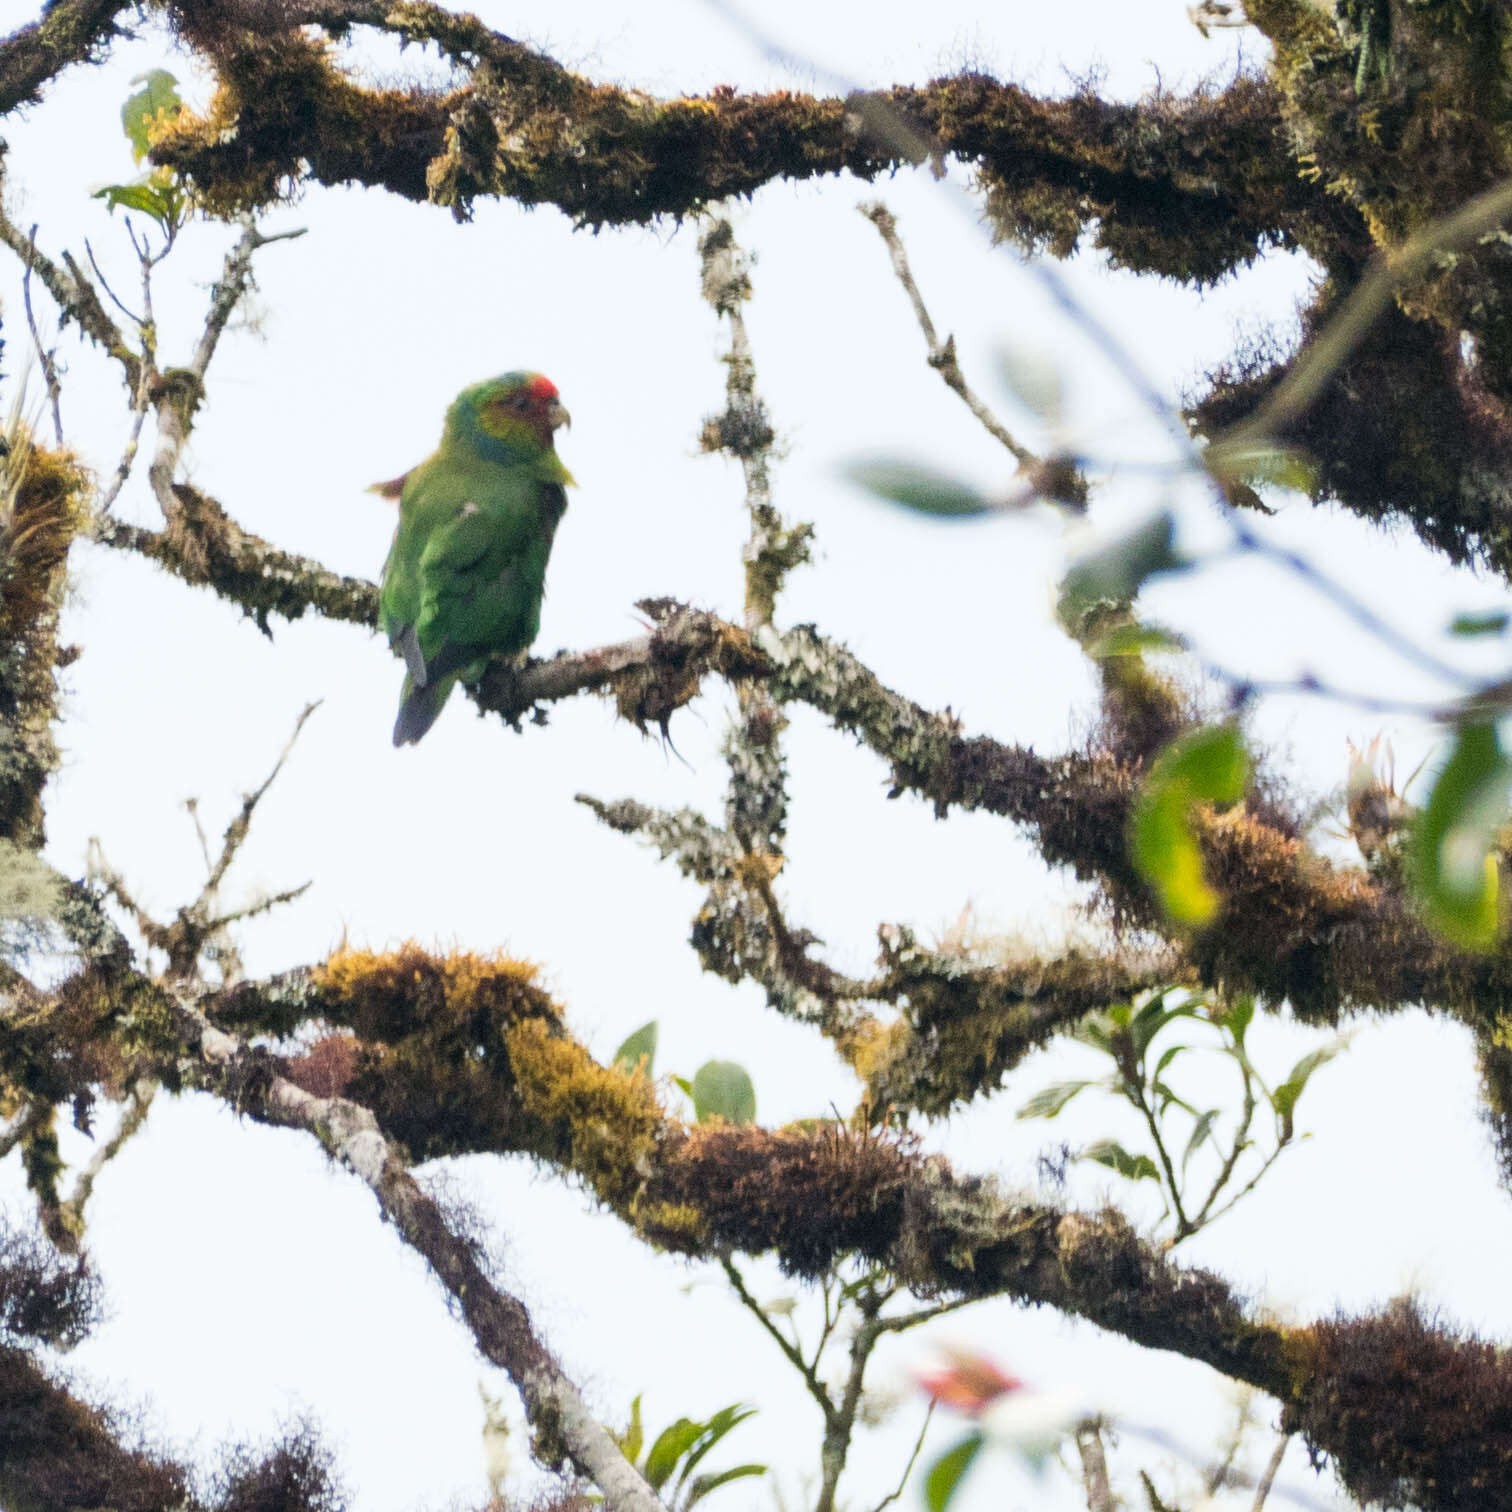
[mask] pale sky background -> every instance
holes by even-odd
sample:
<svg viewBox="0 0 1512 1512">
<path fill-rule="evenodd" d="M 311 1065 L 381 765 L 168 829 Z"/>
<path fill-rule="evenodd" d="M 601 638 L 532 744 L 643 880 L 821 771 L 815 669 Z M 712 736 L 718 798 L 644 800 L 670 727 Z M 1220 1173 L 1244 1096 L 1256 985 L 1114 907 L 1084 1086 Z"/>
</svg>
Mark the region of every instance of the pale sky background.
<svg viewBox="0 0 1512 1512">
<path fill-rule="evenodd" d="M 213 834 L 269 768 L 305 701 L 323 699 L 232 872 L 229 899 L 314 880 L 308 894 L 242 936 L 252 975 L 319 960 L 338 942 L 503 948 L 539 961 L 575 1032 L 602 1058 L 648 1017 L 662 1022 L 658 1070 L 688 1075 L 711 1055 L 748 1065 L 766 1124 L 851 1106 L 856 1085 L 819 1040 L 764 1011 L 758 990 L 703 977 L 685 939 L 699 890 L 571 801 L 577 791 L 720 812 L 725 695 L 718 687 L 673 721 L 680 760 L 584 698 L 519 737 L 457 698 L 418 749 L 388 745 L 402 669 L 376 637 L 311 619 L 263 637 L 231 607 L 120 554 L 82 549 L 64 632 L 85 650 L 66 676 L 64 764 L 49 796 L 50 859 L 77 875 L 93 834 L 145 903 L 166 914 L 197 891 L 203 870 L 182 800 L 194 794 Z M 635 634 L 635 599 L 663 593 L 737 614 L 745 520 L 737 468 L 696 452 L 700 419 L 722 406 L 724 333 L 697 293 L 696 227 L 575 233 L 559 212 L 480 202 L 473 225 L 370 191 L 313 190 L 267 223 L 309 233 L 260 254 L 252 319 L 230 332 L 214 365 L 186 470 L 247 528 L 344 572 L 377 576 L 392 526 L 391 507 L 362 491 L 432 450 L 446 403 L 462 385 L 515 366 L 547 371 L 575 417 L 558 444 L 579 483 L 554 551 L 538 652 Z M 1100 488 L 1090 530 L 1071 536 L 1048 514 L 946 528 L 893 513 L 839 479 L 852 458 L 906 454 L 1001 486 L 1006 459 L 927 366 L 915 320 L 857 203 L 881 195 L 893 209 L 938 328 L 955 332 L 966 371 L 1032 444 L 1045 444 L 991 380 L 999 352 L 1029 353 L 1062 374 L 1073 441 L 1130 461 L 1163 453 L 1123 377 L 1070 332 L 1011 252 L 993 249 L 925 173 L 880 182 L 774 183 L 734 212 L 739 238 L 756 259 L 749 319 L 760 382 L 786 449 L 774 482 L 781 509 L 818 527 L 818 563 L 794 575 L 778 615 L 844 640 L 892 686 L 993 735 L 1053 752 L 1080 738 L 1093 707 L 1088 666 L 1050 617 L 1066 554 L 1131 521 L 1158 493 L 1137 473 Z M 89 1241 L 108 1288 L 110 1319 L 68 1362 L 81 1380 L 146 1403 L 165 1437 L 200 1450 L 313 1413 L 360 1507 L 385 1512 L 483 1499 L 478 1379 L 508 1394 L 355 1179 L 331 1167 L 309 1137 L 244 1124 L 210 1099 L 160 1097 L 145 1130 L 98 1181 Z M 1451 1025 L 1408 1014 L 1366 1023 L 1301 1104 L 1308 1140 L 1228 1219 L 1182 1248 L 1287 1318 L 1373 1306 L 1409 1287 L 1462 1323 L 1501 1336 L 1512 1320 L 1502 1264 L 1512 1229 L 1477 1115 L 1469 1038 Z M 714 1270 L 650 1253 L 576 1192 L 518 1160 L 475 1158 L 444 1169 L 495 1225 L 509 1284 L 608 1422 L 643 1390 L 649 1426 L 742 1400 L 761 1407 L 713 1461 L 770 1460 L 791 1509 L 818 1455 L 817 1414 Z M 886 800 L 883 763 L 799 707 L 788 738 L 793 820 L 783 896 L 841 967 L 864 967 L 884 920 L 939 933 L 969 904 L 982 928 L 1054 941 L 1080 891 L 1001 821 Z M 1181 4 L 871 5 L 865 12 L 767 0 L 762 19 L 791 48 L 870 85 L 921 81 L 969 61 L 1047 91 L 1098 68 L 1105 95 L 1226 77 L 1253 33 L 1198 35 Z M 6 202 L 51 254 L 89 242 L 128 303 L 135 290 L 126 236 L 88 191 L 133 173 L 116 114 L 136 72 L 166 65 L 200 103 L 207 85 L 147 27 L 102 70 L 73 70 L 23 122 L 7 122 Z M 1206 1369 L 1054 1316 L 991 1302 L 884 1350 L 873 1379 L 902 1390 L 929 1337 L 973 1341 L 1035 1384 L 1089 1392 L 1116 1413 L 1210 1445 L 1228 1417 L 1223 1383 Z M 528 1 L 478 7 L 486 20 L 588 73 L 658 93 L 802 86 L 707 5 Z M 1243 565 L 1162 586 L 1145 603 L 1213 656 L 1263 677 L 1309 668 L 1362 691 L 1434 692 L 1293 583 Z M 1203 296 L 1077 258 L 1064 275 L 1174 398 L 1245 331 L 1288 318 L 1310 275 L 1304 260 L 1275 255 Z M 1431 639 L 1456 611 L 1505 603 L 1496 583 L 1450 572 L 1411 542 L 1292 501 L 1273 526 L 1407 628 Z M 1087 1063 L 1065 1047 L 1030 1060 L 999 1095 L 922 1133 L 964 1169 L 1031 1183 L 1038 1151 L 1119 1128 L 1112 1106 L 1086 1098 L 1054 1125 L 1014 1122 L 1025 1096 Z M 1429 731 L 1302 699 L 1264 706 L 1255 726 L 1313 792 L 1343 783 L 1346 739 L 1390 733 L 1404 773 L 1432 746 Z M 64 419 L 69 442 L 106 475 L 126 428 L 117 370 L 68 336 Z M 163 360 L 184 360 L 232 231 L 195 224 L 159 276 Z M 882 1430 L 859 1437 L 842 1494 L 863 1509 L 892 1487 L 922 1407 L 911 1396 Z M 978 1471 L 969 1506 L 1072 1508 L 1085 1503 L 1059 1470 L 1036 1484 L 1006 1459 Z M 1323 1035 L 1266 1019 L 1253 1036 L 1261 1067 L 1278 1075 Z M 19 282 L 5 269 L 6 375 L 24 363 Z M 119 501 L 124 517 L 157 521 L 143 474 Z M 1076 1195 L 1131 1200 L 1105 1173 L 1077 1172 Z M 762 1483 L 721 1492 L 716 1508 L 773 1506 Z M 1126 1482 L 1156 1455 L 1130 1441 L 1113 1457 Z M 1212 533 L 1197 499 L 1181 502 L 1191 540 Z M 385 48 L 363 55 L 376 71 L 422 66 Z M 750 1263 L 759 1296 L 785 1292 L 773 1266 Z M 1324 1494 L 1294 1446 L 1286 1474 Z M 14 1156 L 0 1171 L 24 1208 Z"/>
</svg>

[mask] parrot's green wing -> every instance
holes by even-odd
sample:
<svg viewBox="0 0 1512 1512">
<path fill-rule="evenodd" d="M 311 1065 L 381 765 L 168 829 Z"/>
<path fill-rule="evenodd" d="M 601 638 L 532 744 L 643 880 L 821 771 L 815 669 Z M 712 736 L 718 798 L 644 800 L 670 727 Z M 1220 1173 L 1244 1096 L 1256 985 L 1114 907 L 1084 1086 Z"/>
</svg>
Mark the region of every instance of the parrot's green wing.
<svg viewBox="0 0 1512 1512">
<path fill-rule="evenodd" d="M 477 675 L 491 655 L 515 656 L 527 648 L 537 633 L 547 559 L 566 501 L 561 485 L 539 479 L 531 468 L 452 464 L 419 468 L 404 489 L 403 512 L 381 598 L 383 625 L 392 645 L 404 658 L 408 675 L 394 738 L 397 745 L 418 739 L 431 726 L 460 674 Z"/>
</svg>

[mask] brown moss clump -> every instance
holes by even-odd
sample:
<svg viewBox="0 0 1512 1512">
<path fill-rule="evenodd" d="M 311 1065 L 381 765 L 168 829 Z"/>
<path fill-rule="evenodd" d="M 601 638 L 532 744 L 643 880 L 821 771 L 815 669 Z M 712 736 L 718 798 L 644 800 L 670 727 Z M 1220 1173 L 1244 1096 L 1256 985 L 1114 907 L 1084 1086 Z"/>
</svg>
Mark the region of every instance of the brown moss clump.
<svg viewBox="0 0 1512 1512">
<path fill-rule="evenodd" d="M 1419 1505 L 1445 1512 L 1472 1512 L 1512 1505 L 1512 1365 L 1504 1351 L 1423 1316 L 1413 1299 L 1400 1299 L 1378 1315 L 1319 1323 L 1301 1337 L 1307 1353 L 1305 1384 L 1283 1413 L 1283 1431 L 1302 1431 L 1315 1454 L 1330 1456 L 1349 1491 L 1360 1501 L 1395 1507 Z"/>
<path fill-rule="evenodd" d="M 689 1205 L 701 1211 L 709 1242 L 755 1253 L 774 1249 L 786 1272 L 812 1277 L 821 1276 L 839 1254 L 857 1253 L 881 1260 L 898 1234 L 911 1173 L 910 1159 L 893 1140 L 826 1124 L 817 1131 L 698 1125 L 666 1147 L 662 1168 L 650 1191 L 653 1200 Z M 672 1247 L 686 1247 L 682 1235 L 652 1232 L 648 1236 Z"/>
<path fill-rule="evenodd" d="M 40 848 L 44 839 L 41 788 L 58 759 L 51 731 L 56 702 L 56 669 L 71 659 L 57 646 L 56 631 L 66 575 L 67 550 L 86 522 L 90 477 L 70 455 L 34 447 L 22 428 L 13 425 L 7 438 L 9 452 L 0 459 L 0 836 L 30 849 Z"/>
</svg>

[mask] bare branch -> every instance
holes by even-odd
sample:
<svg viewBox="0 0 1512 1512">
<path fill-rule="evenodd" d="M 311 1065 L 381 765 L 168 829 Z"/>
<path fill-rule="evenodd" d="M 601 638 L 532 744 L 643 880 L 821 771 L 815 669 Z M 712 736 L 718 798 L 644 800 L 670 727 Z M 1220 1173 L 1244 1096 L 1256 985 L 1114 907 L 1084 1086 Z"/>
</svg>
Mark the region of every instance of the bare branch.
<svg viewBox="0 0 1512 1512">
<path fill-rule="evenodd" d="M 37 324 L 31 297 L 31 278 L 33 270 L 33 260 L 26 260 L 22 283 L 24 309 L 29 332 L 41 366 L 53 422 L 56 445 L 63 446 L 63 431 L 61 417 L 61 389 L 56 362 L 55 349 L 49 349 L 43 344 Z M 30 252 L 34 260 L 36 252 L 35 238 L 38 227 L 34 223 L 29 233 Z"/>
<path fill-rule="evenodd" d="M 1075 1434 L 1075 1440 L 1081 1459 L 1084 1489 L 1087 1497 L 1088 1512 L 1114 1512 L 1115 1504 L 1112 1494 L 1100 1423 L 1090 1420 L 1078 1427 Z"/>
<path fill-rule="evenodd" d="M 885 1508 L 898 1500 L 906 1486 L 920 1455 L 935 1409 L 935 1403 L 932 1399 L 927 1408 L 918 1434 L 907 1462 L 894 1489 L 880 1500 L 873 1508 L 871 1512 L 884 1512 Z"/>
<path fill-rule="evenodd" d="M 721 1255 L 720 1262 L 736 1296 L 773 1340 L 801 1377 L 809 1393 L 819 1407 L 827 1423 L 835 1417 L 836 1409 L 826 1387 L 817 1372 L 817 1359 L 811 1364 L 805 1359 L 797 1346 L 785 1338 L 745 1285 L 743 1277 L 728 1255 Z"/>
<path fill-rule="evenodd" d="M 1263 1512 L 1264 1505 L 1271 1490 L 1290 1441 L 1291 1434 L 1281 1434 L 1269 1460 L 1256 1485 L 1256 1495 L 1250 1512 Z"/>
<path fill-rule="evenodd" d="M 883 202 L 875 201 L 858 206 L 860 213 L 874 225 L 887 247 L 894 270 L 910 301 L 926 341 L 929 365 L 939 372 L 943 380 L 961 399 L 986 430 L 1008 450 L 1022 468 L 1038 464 L 1040 459 L 1015 439 L 967 383 L 958 363 L 953 335 L 941 342 L 910 269 L 905 249 L 897 232 L 895 218 Z"/>
</svg>

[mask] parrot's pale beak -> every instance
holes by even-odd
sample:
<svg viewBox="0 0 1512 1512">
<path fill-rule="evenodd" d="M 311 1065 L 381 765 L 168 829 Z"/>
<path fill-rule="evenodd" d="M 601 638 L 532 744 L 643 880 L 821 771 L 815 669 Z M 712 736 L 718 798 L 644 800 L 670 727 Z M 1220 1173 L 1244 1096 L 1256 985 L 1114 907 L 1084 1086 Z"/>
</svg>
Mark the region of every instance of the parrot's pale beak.
<svg viewBox="0 0 1512 1512">
<path fill-rule="evenodd" d="M 565 407 L 557 400 L 553 400 L 547 409 L 545 416 L 548 427 L 553 430 L 563 426 L 570 428 L 571 424 L 571 416 Z"/>
</svg>

